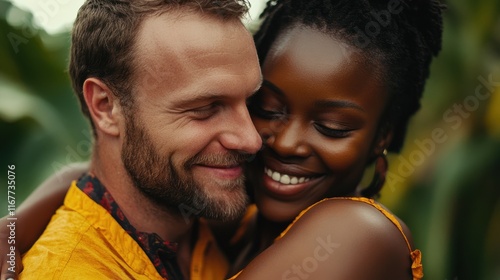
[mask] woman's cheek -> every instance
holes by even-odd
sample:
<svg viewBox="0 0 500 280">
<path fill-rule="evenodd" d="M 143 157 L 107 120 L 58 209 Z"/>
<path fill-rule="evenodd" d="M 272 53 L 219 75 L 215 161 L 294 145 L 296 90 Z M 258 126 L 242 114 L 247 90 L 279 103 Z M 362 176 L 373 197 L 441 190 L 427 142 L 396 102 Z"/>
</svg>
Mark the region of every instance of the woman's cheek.
<svg viewBox="0 0 500 280">
<path fill-rule="evenodd" d="M 343 138 L 331 139 L 328 141 L 322 140 L 324 141 L 315 140 L 316 145 L 315 150 L 317 154 L 321 157 L 329 169 L 337 173 L 339 171 L 350 170 L 353 166 L 360 162 L 361 159 L 365 158 L 366 148 L 364 145 L 360 145 L 356 140 L 348 138 Z M 322 143 L 319 146 L 318 143 Z"/>
</svg>

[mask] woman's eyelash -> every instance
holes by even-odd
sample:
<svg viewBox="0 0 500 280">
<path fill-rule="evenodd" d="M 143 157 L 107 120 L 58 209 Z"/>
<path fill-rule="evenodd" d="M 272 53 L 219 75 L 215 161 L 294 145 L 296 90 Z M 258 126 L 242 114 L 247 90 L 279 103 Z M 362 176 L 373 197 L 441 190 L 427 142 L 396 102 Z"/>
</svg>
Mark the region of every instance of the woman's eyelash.
<svg viewBox="0 0 500 280">
<path fill-rule="evenodd" d="M 351 133 L 352 129 L 333 129 L 319 123 L 314 123 L 314 127 L 322 134 L 328 137 L 338 138 L 342 138 L 346 137 Z"/>
<path fill-rule="evenodd" d="M 317 122 L 314 122 L 313 124 L 316 130 L 322 134 L 328 137 L 335 138 L 343 138 L 349 136 L 349 135 L 353 129 L 334 129 Z M 267 110 L 259 106 L 251 106 L 250 109 L 253 114 L 261 118 L 268 120 L 278 119 L 285 118 L 287 114 L 284 109 L 283 111 L 275 110 Z"/>
<path fill-rule="evenodd" d="M 260 117 L 265 119 L 269 119 L 282 118 L 285 116 L 286 116 L 286 110 L 267 110 L 259 106 L 251 106 L 250 108 L 251 112 Z"/>
</svg>

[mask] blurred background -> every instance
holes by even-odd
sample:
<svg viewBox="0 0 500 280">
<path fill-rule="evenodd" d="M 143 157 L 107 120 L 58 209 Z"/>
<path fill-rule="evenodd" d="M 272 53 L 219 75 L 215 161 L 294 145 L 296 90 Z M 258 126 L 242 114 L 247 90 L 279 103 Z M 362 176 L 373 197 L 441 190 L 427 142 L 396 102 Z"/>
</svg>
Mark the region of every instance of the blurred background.
<svg viewBox="0 0 500 280">
<path fill-rule="evenodd" d="M 390 166 L 387 181 L 380 200 L 405 221 L 412 231 L 415 243 L 423 252 L 425 279 L 455 280 L 470 279 L 500 280 L 500 0 L 449 0 L 445 17 L 443 50 L 432 66 L 431 77 L 427 84 L 422 109 L 412 121 L 404 150 L 401 154 L 389 156 Z M 48 176 L 72 162 L 87 160 L 91 152 L 91 140 L 88 124 L 80 112 L 78 103 L 72 92 L 66 69 L 69 45 L 69 29 L 83 0 L 0 0 L 0 169 L 0 215 L 7 215 L 7 165 L 16 165 L 16 205 L 20 204 L 32 190 Z M 264 1 L 254 0 L 248 22 L 250 26 L 263 7 Z"/>
</svg>

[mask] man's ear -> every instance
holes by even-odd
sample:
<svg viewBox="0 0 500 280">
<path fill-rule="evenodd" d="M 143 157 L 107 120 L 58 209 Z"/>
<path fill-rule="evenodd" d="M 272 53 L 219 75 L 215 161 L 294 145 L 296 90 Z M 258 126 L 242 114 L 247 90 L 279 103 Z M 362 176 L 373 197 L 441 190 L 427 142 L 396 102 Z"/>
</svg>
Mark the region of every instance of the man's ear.
<svg viewBox="0 0 500 280">
<path fill-rule="evenodd" d="M 392 126 L 388 126 L 381 129 L 377 138 L 376 143 L 375 143 L 373 152 L 374 156 L 377 156 L 383 154 L 385 149 L 387 149 L 391 143 L 394 133 L 394 129 Z"/>
<path fill-rule="evenodd" d="M 83 85 L 83 93 L 85 101 L 89 110 L 90 115 L 97 131 L 112 136 L 118 136 L 120 133 L 119 124 L 119 120 L 121 117 L 121 109 L 118 100 L 106 84 L 97 78 L 87 78 Z"/>
</svg>

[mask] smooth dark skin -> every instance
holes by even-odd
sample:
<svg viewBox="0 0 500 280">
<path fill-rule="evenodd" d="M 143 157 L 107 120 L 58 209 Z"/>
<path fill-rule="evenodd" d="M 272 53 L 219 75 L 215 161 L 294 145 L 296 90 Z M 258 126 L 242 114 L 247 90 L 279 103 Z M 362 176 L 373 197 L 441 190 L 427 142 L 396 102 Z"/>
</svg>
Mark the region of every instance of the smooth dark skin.
<svg viewBox="0 0 500 280">
<path fill-rule="evenodd" d="M 251 248 L 250 253 L 240 256 L 239 266 L 253 260 L 236 279 L 362 279 L 412 279 L 410 269 L 410 254 L 402 235 L 393 224 L 376 209 L 363 203 L 345 200 L 331 200 L 319 204 L 299 219 L 286 235 L 275 243 L 274 238 L 306 207 L 326 197 L 345 196 L 359 196 L 357 186 L 366 167 L 371 159 L 382 152 L 390 144 L 391 132 L 380 133 L 379 124 L 387 99 L 385 88 L 373 75 L 359 50 L 347 48 L 339 40 L 309 28 L 295 27 L 278 38 L 262 67 L 264 79 L 272 85 L 272 89 L 264 85 L 258 96 L 259 108 L 268 112 L 283 112 L 281 116 L 267 118 L 258 113 L 252 117 L 257 130 L 263 138 L 266 148 L 251 169 L 252 178 L 257 178 L 255 185 L 256 202 L 261 215 L 253 230 L 257 237 L 249 241 Z M 288 196 L 273 192 L 273 187 L 281 187 L 263 174 L 263 165 L 279 172 L 299 177 L 309 175 L 314 177 L 300 193 Z M 54 212 L 42 202 L 36 206 L 48 214 Z M 331 244 L 330 251 L 321 249 L 324 243 Z M 411 239 L 410 232 L 401 221 L 406 235 Z M 26 242 L 27 246 L 32 244 L 33 239 Z"/>
<path fill-rule="evenodd" d="M 327 197 L 356 195 L 356 189 L 370 158 L 381 153 L 388 143 L 390 135 L 379 135 L 378 127 L 387 98 L 384 86 L 377 79 L 363 57 L 353 48 L 344 48 L 342 42 L 308 28 L 297 27 L 278 38 L 267 58 L 263 66 L 263 75 L 269 86 L 264 85 L 261 90 L 258 102 L 260 109 L 278 115 L 274 118 L 266 119 L 266 113 L 258 114 L 259 108 L 253 115 L 252 119 L 259 133 L 263 136 L 267 149 L 260 154 L 261 164 L 275 171 L 299 177 L 314 177 L 305 190 L 291 196 L 281 195 L 270 190 L 266 186 L 272 187 L 272 182 L 264 178 L 262 165 L 254 165 L 253 169 L 258 182 L 254 182 L 257 204 L 264 215 L 275 221 L 290 221 L 302 210 L 321 199 Z"/>
<path fill-rule="evenodd" d="M 401 234 L 394 225 L 375 208 L 360 202 L 333 200 L 321 203 L 305 214 L 281 240 L 273 243 L 275 237 L 306 207 L 326 197 L 359 196 L 356 189 L 370 158 L 381 153 L 389 144 L 391 133 L 380 134 L 379 123 L 388 98 L 384 87 L 373 74 L 359 51 L 348 47 L 339 40 L 309 28 L 296 27 L 277 38 L 262 67 L 265 83 L 257 97 L 257 112 L 252 117 L 257 130 L 263 137 L 266 148 L 252 167 L 252 178 L 256 178 L 255 189 L 255 199 L 261 215 L 255 231 L 258 236 L 253 242 L 253 252 L 259 253 L 262 248 L 270 247 L 255 258 L 237 279 L 306 279 L 366 279 L 411 279 L 409 250 Z M 291 177 L 314 177 L 297 194 L 287 195 L 274 190 L 285 186 L 274 181 L 264 174 L 263 166 Z M 339 245 L 325 260 L 318 261 L 318 268 L 304 271 L 293 267 L 314 255 L 314 249 L 319 245 L 317 237 Z M 248 254 L 247 260 L 251 260 L 255 255 Z M 401 221 L 408 237 L 409 231 Z"/>
</svg>

